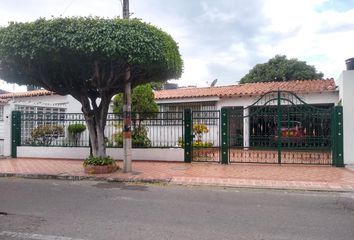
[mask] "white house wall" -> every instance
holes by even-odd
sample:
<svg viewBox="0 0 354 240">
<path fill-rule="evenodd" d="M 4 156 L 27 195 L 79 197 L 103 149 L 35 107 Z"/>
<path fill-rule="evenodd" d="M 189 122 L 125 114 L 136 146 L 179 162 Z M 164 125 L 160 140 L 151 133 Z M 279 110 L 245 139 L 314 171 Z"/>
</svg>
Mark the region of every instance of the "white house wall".
<svg viewBox="0 0 354 240">
<path fill-rule="evenodd" d="M 15 100 L 12 104 L 18 105 L 29 106 L 48 107 L 52 107 L 65 108 L 67 113 L 80 113 L 81 111 L 81 104 L 75 99 L 72 96 L 68 95 L 63 96 L 59 95 L 48 95 L 44 96 L 37 96 L 27 97 L 15 98 Z"/>
<path fill-rule="evenodd" d="M 354 164 L 354 152 L 353 148 L 354 144 L 354 106 L 353 108 L 354 100 L 354 69 L 349 71 L 343 71 L 339 78 L 337 82 L 339 86 L 341 94 L 340 95 L 341 99 L 340 99 L 343 106 L 343 136 L 344 144 L 343 142 L 344 158 L 344 164 Z"/>
<path fill-rule="evenodd" d="M 4 139 L 3 146 L 3 155 L 6 156 L 10 156 L 11 154 L 11 113 L 14 109 L 14 105 L 10 103 L 5 105 L 4 106 L 4 120 L 1 122 L 3 123 L 2 128 L 3 135 L 0 136 L 0 138 L 2 138 Z"/>
<path fill-rule="evenodd" d="M 17 148 L 17 153 L 18 157 L 37 158 L 76 159 L 86 159 L 89 155 L 89 148 L 79 147 L 71 148 L 73 147 L 41 147 L 21 146 Z M 184 161 L 184 150 L 180 148 L 163 149 L 157 148 L 152 149 L 132 149 L 132 156 L 133 160 L 137 160 L 158 161 L 177 161 L 181 162 Z M 122 160 L 124 155 L 123 148 L 107 148 L 107 154 L 118 160 Z"/>
<path fill-rule="evenodd" d="M 340 92 L 337 91 L 333 92 L 316 93 L 306 94 L 300 94 L 298 95 L 302 100 L 308 104 L 319 104 L 328 103 L 337 104 L 339 100 L 339 93 Z M 227 97 L 221 98 L 220 100 L 217 104 L 217 109 L 221 109 L 223 107 L 232 107 L 236 106 L 243 107 L 249 106 L 256 102 L 260 97 L 261 96 L 245 96 L 243 97 L 231 97 L 233 98 Z"/>
</svg>

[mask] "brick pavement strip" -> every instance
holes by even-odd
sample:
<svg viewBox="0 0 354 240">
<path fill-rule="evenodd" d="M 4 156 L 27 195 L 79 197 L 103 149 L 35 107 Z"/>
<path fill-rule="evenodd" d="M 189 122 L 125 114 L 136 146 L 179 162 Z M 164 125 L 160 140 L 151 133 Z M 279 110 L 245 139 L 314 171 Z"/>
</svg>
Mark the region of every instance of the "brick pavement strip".
<svg viewBox="0 0 354 240">
<path fill-rule="evenodd" d="M 354 191 L 354 171 L 344 168 L 337 168 L 329 166 L 293 165 L 273 165 L 241 164 L 221 165 L 213 163 L 194 163 L 190 164 L 182 163 L 152 162 L 134 161 L 133 166 L 134 171 L 131 173 L 124 173 L 121 171 L 109 174 L 92 175 L 83 173 L 82 161 L 78 160 L 33 159 L 19 159 L 0 159 L 0 177 L 15 177 L 45 179 L 80 180 L 112 181 L 127 182 L 165 183 L 189 185 L 209 185 L 233 187 L 241 187 L 264 188 L 287 189 L 334 191 Z M 118 166 L 122 166 L 122 162 L 118 162 Z"/>
</svg>

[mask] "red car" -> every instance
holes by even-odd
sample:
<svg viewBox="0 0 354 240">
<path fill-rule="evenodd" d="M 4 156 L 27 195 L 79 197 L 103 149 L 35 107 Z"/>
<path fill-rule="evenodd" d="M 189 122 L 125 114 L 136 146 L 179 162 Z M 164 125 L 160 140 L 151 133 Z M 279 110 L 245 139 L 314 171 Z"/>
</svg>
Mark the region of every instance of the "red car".
<svg viewBox="0 0 354 240">
<path fill-rule="evenodd" d="M 305 133 L 304 129 L 299 121 L 283 121 L 279 124 L 281 124 L 280 131 L 281 142 L 298 142 L 304 138 L 305 137 Z M 275 140 L 276 142 L 278 137 L 277 134 L 277 126 L 275 129 Z"/>
</svg>

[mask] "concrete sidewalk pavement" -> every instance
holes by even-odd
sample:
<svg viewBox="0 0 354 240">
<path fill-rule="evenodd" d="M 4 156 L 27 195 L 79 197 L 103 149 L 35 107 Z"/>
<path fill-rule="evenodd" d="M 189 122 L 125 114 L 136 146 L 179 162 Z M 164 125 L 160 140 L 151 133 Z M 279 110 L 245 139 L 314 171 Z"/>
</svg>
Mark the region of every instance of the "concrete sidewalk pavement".
<svg viewBox="0 0 354 240">
<path fill-rule="evenodd" d="M 213 163 L 178 163 L 133 161 L 133 173 L 124 173 L 120 170 L 114 173 L 94 175 L 85 174 L 83 170 L 82 161 L 78 160 L 46 159 L 0 159 L 0 177 L 18 177 L 33 178 L 82 180 L 86 179 L 93 180 L 121 181 L 126 182 L 152 182 L 189 185 L 206 185 L 236 187 L 287 189 L 327 191 L 354 191 L 354 171 L 346 168 L 337 168 L 329 166 L 297 165 L 278 165 L 256 164 L 238 164 L 224 165 Z M 122 162 L 118 162 L 118 166 L 122 167 Z"/>
</svg>

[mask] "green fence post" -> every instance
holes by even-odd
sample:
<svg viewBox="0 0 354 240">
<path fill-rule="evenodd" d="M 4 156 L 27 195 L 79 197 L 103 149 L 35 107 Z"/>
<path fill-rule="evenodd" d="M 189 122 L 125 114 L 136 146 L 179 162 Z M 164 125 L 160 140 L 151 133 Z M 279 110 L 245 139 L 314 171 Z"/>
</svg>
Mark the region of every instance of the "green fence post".
<svg viewBox="0 0 354 240">
<path fill-rule="evenodd" d="M 193 162 L 192 161 L 192 113 L 191 109 L 184 109 L 184 144 L 183 142 L 184 148 L 184 162 L 189 163 Z"/>
<path fill-rule="evenodd" d="M 277 93 L 277 140 L 278 158 L 278 164 L 281 164 L 281 154 L 282 150 L 281 135 L 281 113 L 282 115 L 281 108 L 281 93 L 279 90 Z"/>
<path fill-rule="evenodd" d="M 11 120 L 11 156 L 14 158 L 18 157 L 17 156 L 17 146 L 20 146 L 21 144 L 21 112 L 19 111 L 12 111 Z"/>
<path fill-rule="evenodd" d="M 224 164 L 229 164 L 229 125 L 229 113 L 227 108 L 222 108 L 221 111 L 221 154 L 221 163 Z"/>
<path fill-rule="evenodd" d="M 332 143 L 331 147 L 332 155 L 332 166 L 336 166 L 337 153 L 336 152 L 336 137 L 337 133 L 336 126 L 337 126 L 336 119 L 336 114 L 335 107 L 333 107 L 333 110 L 331 114 L 331 137 Z"/>
<path fill-rule="evenodd" d="M 333 157 L 334 163 L 336 167 L 344 167 L 343 145 L 343 107 L 341 106 L 335 106 L 334 111 L 334 138 L 334 146 Z"/>
</svg>

